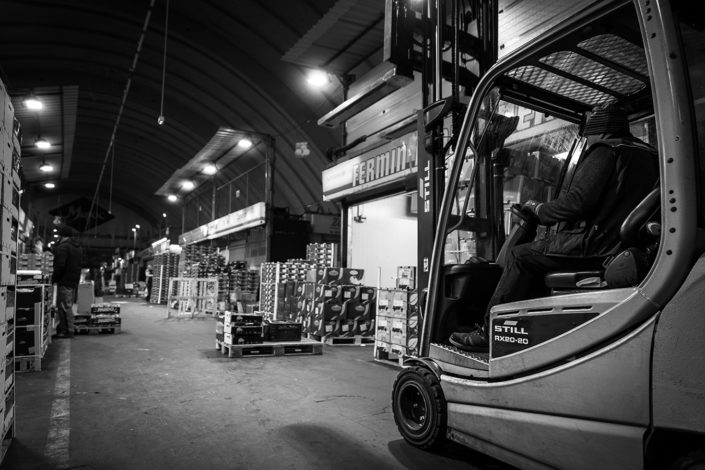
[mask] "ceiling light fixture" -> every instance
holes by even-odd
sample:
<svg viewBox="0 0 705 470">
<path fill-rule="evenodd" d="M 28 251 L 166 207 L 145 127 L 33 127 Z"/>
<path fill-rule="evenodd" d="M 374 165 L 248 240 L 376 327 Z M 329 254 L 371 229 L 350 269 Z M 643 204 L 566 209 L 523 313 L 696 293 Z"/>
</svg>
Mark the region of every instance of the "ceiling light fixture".
<svg viewBox="0 0 705 470">
<path fill-rule="evenodd" d="M 24 104 L 27 109 L 34 110 L 42 110 L 43 108 L 43 103 L 33 94 L 28 95 L 24 100 Z"/>
<path fill-rule="evenodd" d="M 50 142 L 40 136 L 35 140 L 35 146 L 40 149 L 47 149 L 51 147 L 51 146 Z"/>
<path fill-rule="evenodd" d="M 51 164 L 46 162 L 47 161 L 43 161 L 41 165 L 39 166 L 39 170 L 46 173 L 51 172 L 55 169 L 54 168 Z"/>
<path fill-rule="evenodd" d="M 308 84 L 312 87 L 316 88 L 320 88 L 329 83 L 330 81 L 329 75 L 325 71 L 319 70 L 310 70 L 306 79 Z"/>
<path fill-rule="evenodd" d="M 45 188 L 49 189 L 53 189 L 55 188 L 55 184 L 51 182 L 46 182 L 44 185 Z"/>
<path fill-rule="evenodd" d="M 248 149 L 251 148 L 253 144 L 251 140 L 248 138 L 243 138 L 238 142 L 237 146 L 244 149 Z"/>
<path fill-rule="evenodd" d="M 167 197 L 168 201 L 172 202 L 176 202 L 178 199 L 178 197 L 177 196 L 173 194 L 169 194 Z"/>
<path fill-rule="evenodd" d="M 184 180 L 181 185 L 183 189 L 189 191 L 193 189 L 194 189 L 195 185 L 193 181 L 188 180 Z"/>
<path fill-rule="evenodd" d="M 215 164 L 209 163 L 203 167 L 202 172 L 207 175 L 215 175 L 217 172 L 217 168 Z"/>
</svg>

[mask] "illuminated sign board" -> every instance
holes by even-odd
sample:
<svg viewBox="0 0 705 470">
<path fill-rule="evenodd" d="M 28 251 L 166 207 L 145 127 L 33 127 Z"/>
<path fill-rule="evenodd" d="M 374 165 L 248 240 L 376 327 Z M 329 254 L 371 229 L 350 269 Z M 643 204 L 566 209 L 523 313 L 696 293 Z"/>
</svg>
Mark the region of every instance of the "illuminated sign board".
<svg viewBox="0 0 705 470">
<path fill-rule="evenodd" d="M 335 200 L 351 194 L 359 193 L 367 190 L 404 179 L 408 175 L 416 173 L 418 164 L 417 153 L 417 135 L 415 132 L 393 140 L 381 146 L 323 171 L 322 176 L 322 192 L 324 201 Z"/>
<path fill-rule="evenodd" d="M 260 202 L 238 211 L 232 213 L 180 235 L 179 240 L 179 245 L 187 245 L 224 236 L 235 232 L 244 230 L 266 224 L 266 206 L 264 202 Z"/>
</svg>

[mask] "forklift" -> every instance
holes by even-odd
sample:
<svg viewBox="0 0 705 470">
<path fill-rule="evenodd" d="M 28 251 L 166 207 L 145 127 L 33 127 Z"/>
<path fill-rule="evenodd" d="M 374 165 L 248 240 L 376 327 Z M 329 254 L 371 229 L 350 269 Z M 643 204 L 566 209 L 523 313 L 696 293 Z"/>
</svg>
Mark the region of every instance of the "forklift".
<svg viewBox="0 0 705 470">
<path fill-rule="evenodd" d="M 392 399 L 394 419 L 404 440 L 421 449 L 437 449 L 450 440 L 523 469 L 705 469 L 705 279 L 705 30 L 695 2 L 656 0 L 628 1 L 592 1 L 565 21 L 502 58 L 482 76 L 470 99 L 454 143 L 443 156 L 446 178 L 430 263 L 418 357 L 408 357 L 393 386 Z M 502 258 L 513 246 L 547 235 L 545 227 L 538 227 L 517 208 L 529 199 L 547 201 L 557 197 L 570 179 L 586 143 L 579 130 L 591 108 L 613 102 L 628 111 L 631 133 L 655 149 L 659 160 L 659 186 L 638 204 L 620 227 L 623 252 L 605 262 L 604 269 L 591 271 L 572 270 L 546 273 L 537 297 L 495 306 L 491 309 L 488 353 L 472 353 L 455 348 L 448 340 L 453 331 L 468 331 L 481 320 L 502 271 Z M 434 103 L 426 112 L 429 117 L 444 103 Z M 638 256 L 643 261 L 638 267 L 627 258 Z"/>
</svg>

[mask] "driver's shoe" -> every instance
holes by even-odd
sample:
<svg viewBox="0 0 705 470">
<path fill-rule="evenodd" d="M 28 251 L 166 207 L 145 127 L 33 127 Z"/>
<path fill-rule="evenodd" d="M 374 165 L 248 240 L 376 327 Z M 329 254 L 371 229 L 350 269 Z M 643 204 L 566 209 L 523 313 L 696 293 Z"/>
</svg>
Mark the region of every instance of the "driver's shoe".
<svg viewBox="0 0 705 470">
<path fill-rule="evenodd" d="M 487 352 L 489 349 L 488 335 L 484 326 L 481 326 L 470 332 L 453 332 L 448 341 L 457 348 L 467 351 L 478 352 Z"/>
</svg>

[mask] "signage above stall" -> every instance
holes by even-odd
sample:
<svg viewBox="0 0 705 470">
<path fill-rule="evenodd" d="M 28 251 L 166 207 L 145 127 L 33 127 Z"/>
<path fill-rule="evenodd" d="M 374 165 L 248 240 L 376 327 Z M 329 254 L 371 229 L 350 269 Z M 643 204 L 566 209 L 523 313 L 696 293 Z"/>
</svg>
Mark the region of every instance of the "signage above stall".
<svg viewBox="0 0 705 470">
<path fill-rule="evenodd" d="M 253 205 L 232 213 L 180 235 L 179 240 L 179 245 L 188 245 L 206 240 L 218 238 L 235 232 L 244 230 L 266 224 L 266 206 L 264 202 L 260 202 Z"/>
<path fill-rule="evenodd" d="M 401 180 L 408 175 L 416 173 L 418 169 L 417 152 L 417 133 L 413 132 L 351 159 L 327 169 L 322 172 L 322 192 L 324 201 L 336 200 L 351 194 L 356 194 Z"/>
</svg>

